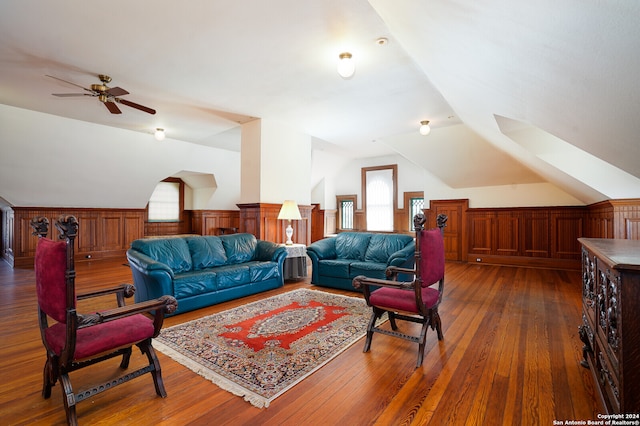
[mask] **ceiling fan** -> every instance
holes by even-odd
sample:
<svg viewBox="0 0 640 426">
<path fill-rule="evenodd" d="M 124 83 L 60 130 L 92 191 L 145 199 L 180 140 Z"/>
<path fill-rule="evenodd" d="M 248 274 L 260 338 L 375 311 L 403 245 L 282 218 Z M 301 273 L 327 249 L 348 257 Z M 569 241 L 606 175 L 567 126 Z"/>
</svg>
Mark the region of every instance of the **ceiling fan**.
<svg viewBox="0 0 640 426">
<path fill-rule="evenodd" d="M 157 112 L 153 109 L 121 98 L 119 97 L 130 93 L 119 87 L 110 88 L 106 85 L 111 82 L 112 78 L 107 75 L 100 74 L 98 77 L 102 83 L 96 84 L 92 84 L 89 89 L 79 85 L 50 75 L 46 76 L 83 89 L 86 93 L 54 93 L 53 96 L 64 97 L 86 96 L 97 97 L 106 107 L 112 114 L 121 114 L 121 109 L 115 104 L 118 103 L 152 114 Z"/>
</svg>

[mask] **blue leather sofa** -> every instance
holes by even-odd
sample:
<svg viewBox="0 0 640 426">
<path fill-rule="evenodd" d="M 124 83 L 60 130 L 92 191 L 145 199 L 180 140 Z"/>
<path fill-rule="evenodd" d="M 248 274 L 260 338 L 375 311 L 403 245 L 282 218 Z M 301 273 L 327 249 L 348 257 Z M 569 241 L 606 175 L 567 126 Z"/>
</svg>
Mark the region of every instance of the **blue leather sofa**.
<svg viewBox="0 0 640 426">
<path fill-rule="evenodd" d="M 415 260 L 415 243 L 412 236 L 401 234 L 383 234 L 363 232 L 343 232 L 336 236 L 316 241 L 307 247 L 307 253 L 312 262 L 312 274 L 311 283 L 316 285 L 350 290 L 354 290 L 352 283 L 353 278 L 359 275 L 375 278 L 386 279 L 385 271 L 388 266 L 396 266 L 408 268 L 413 268 Z"/>
<path fill-rule="evenodd" d="M 283 265 L 287 253 L 285 248 L 274 243 L 257 239 L 253 234 L 231 234 L 219 236 L 193 236 L 134 240 L 126 254 L 131 268 L 136 289 L 135 302 L 155 299 L 163 295 L 172 295 L 178 300 L 178 308 L 173 315 L 279 287 L 284 286 Z"/>
</svg>

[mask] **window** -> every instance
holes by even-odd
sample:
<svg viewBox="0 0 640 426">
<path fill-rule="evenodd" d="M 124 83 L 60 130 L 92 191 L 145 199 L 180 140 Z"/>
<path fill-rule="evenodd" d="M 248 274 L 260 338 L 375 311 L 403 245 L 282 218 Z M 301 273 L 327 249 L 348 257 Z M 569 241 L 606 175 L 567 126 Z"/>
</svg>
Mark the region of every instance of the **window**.
<svg viewBox="0 0 640 426">
<path fill-rule="evenodd" d="M 397 188 L 397 165 L 362 168 L 363 178 L 363 192 L 366 215 L 366 229 L 369 231 L 394 231 L 394 214 L 397 204 L 396 200 Z"/>
<path fill-rule="evenodd" d="M 340 208 L 341 215 L 340 219 L 341 221 L 342 229 L 353 229 L 354 204 L 352 200 L 342 200 Z"/>
<path fill-rule="evenodd" d="M 337 195 L 338 219 L 338 228 L 345 230 L 353 230 L 354 228 L 355 217 L 356 201 L 356 195 Z"/>
<path fill-rule="evenodd" d="M 408 209 L 409 213 L 409 231 L 414 229 L 413 219 L 415 215 L 419 213 L 423 213 L 424 203 L 424 197 L 417 198 L 419 197 L 412 197 L 409 201 Z"/>
<path fill-rule="evenodd" d="M 180 205 L 181 183 L 177 181 L 164 181 L 158 183 L 150 198 L 148 206 L 148 220 L 157 222 L 162 221 L 180 221 Z"/>
</svg>

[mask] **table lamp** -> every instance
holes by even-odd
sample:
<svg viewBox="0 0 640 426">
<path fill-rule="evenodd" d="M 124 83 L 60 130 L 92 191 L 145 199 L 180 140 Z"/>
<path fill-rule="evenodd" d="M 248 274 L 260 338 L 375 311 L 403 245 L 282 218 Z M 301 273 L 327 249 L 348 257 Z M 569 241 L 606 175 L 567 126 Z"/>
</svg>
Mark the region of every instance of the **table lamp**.
<svg viewBox="0 0 640 426">
<path fill-rule="evenodd" d="M 292 245 L 293 229 L 291 225 L 291 220 L 301 220 L 301 215 L 296 201 L 290 200 L 285 200 L 282 205 L 281 209 L 277 218 L 279 220 L 288 220 L 288 225 L 286 229 L 285 233 L 287 237 L 286 245 Z"/>
</svg>

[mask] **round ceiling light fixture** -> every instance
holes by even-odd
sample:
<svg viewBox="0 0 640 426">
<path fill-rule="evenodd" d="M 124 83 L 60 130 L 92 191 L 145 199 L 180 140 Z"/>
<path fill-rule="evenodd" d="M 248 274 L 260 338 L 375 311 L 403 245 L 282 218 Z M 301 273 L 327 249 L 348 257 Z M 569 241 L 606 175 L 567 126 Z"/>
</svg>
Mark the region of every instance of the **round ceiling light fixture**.
<svg viewBox="0 0 640 426">
<path fill-rule="evenodd" d="M 344 52 L 339 55 L 339 60 L 338 64 L 337 69 L 338 74 L 344 79 L 350 79 L 354 75 L 355 71 L 355 63 L 353 59 L 352 54 L 348 52 Z"/>
<path fill-rule="evenodd" d="M 155 133 L 154 131 L 154 136 L 157 141 L 161 141 L 165 139 L 165 132 L 163 128 L 156 128 Z"/>
<path fill-rule="evenodd" d="M 421 125 L 419 129 L 420 134 L 425 136 L 429 134 L 431 130 L 430 125 L 429 127 L 429 122 L 428 120 L 424 120 L 420 122 Z"/>
</svg>

